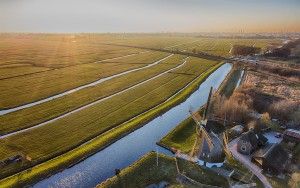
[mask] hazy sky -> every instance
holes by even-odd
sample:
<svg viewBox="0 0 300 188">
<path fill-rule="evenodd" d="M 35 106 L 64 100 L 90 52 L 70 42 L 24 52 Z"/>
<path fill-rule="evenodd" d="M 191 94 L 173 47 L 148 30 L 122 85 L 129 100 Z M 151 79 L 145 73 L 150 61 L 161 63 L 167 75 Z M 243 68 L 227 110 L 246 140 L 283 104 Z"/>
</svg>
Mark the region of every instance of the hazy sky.
<svg viewBox="0 0 300 188">
<path fill-rule="evenodd" d="M 0 0 L 0 32 L 237 32 L 242 29 L 246 32 L 266 32 L 295 31 L 300 32 L 300 0 Z"/>
</svg>

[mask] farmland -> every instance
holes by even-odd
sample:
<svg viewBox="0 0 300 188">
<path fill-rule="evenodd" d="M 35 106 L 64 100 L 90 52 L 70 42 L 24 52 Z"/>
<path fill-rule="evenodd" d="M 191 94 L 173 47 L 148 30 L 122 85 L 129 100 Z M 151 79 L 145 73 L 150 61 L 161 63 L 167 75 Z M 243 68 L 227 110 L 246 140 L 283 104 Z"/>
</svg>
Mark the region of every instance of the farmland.
<svg viewBox="0 0 300 188">
<path fill-rule="evenodd" d="M 76 66 L 68 67 L 50 71 L 39 73 L 32 75 L 25 75 L 25 76 L 2 80 L 0 84 L 1 92 L 0 108 L 5 108 L 14 107 L 22 104 L 31 102 L 74 88 L 94 81 L 99 79 L 132 69 L 144 66 L 150 63 L 160 59 L 167 55 L 163 53 L 156 52 L 154 53 L 145 53 L 134 56 L 126 57 L 121 59 L 89 64 L 85 64 Z M 13 96 L 10 94 L 12 93 L 16 94 Z"/>
<path fill-rule="evenodd" d="M 185 41 L 178 40 L 178 45 L 169 42 L 170 38 L 166 39 L 162 37 L 148 37 L 147 40 L 142 40 L 138 37 L 132 37 L 126 40 L 117 40 L 110 43 L 114 44 L 118 44 L 136 46 L 148 47 L 153 48 L 165 48 L 171 50 L 177 50 L 197 53 L 198 52 L 203 52 L 219 56 L 227 57 L 231 56 L 229 52 L 232 46 L 236 44 L 243 45 L 260 47 L 264 52 L 269 45 L 274 44 L 280 44 L 281 42 L 280 40 L 272 39 L 239 39 L 217 38 L 213 38 L 191 37 L 187 37 Z M 161 42 L 164 41 L 164 43 Z"/>
<path fill-rule="evenodd" d="M 50 158 L 67 151 L 92 138 L 149 109 L 164 101 L 174 94 L 194 79 L 199 75 L 218 63 L 213 61 L 206 60 L 195 58 L 190 58 L 184 66 L 130 90 L 97 104 L 49 124 L 37 128 L 23 133 L 6 138 L 1 140 L 1 157 L 5 158 L 12 155 L 17 152 L 27 153 L 34 161 L 43 161 Z M 4 169 L 2 172 L 5 173 Z"/>
<path fill-rule="evenodd" d="M 175 55 L 167 59 L 161 63 L 149 68 L 137 71 L 137 72 L 127 74 L 102 83 L 93 87 L 90 87 L 57 99 L 36 106 L 12 113 L 0 117 L 0 126 L 1 124 L 0 132 L 6 133 L 31 126 L 45 121 L 75 109 L 79 107 L 100 99 L 135 85 L 143 81 L 177 66 L 183 63 L 182 56 Z M 22 118 L 21 122 L 18 120 Z"/>
<path fill-rule="evenodd" d="M 280 43 L 280 41 L 278 40 L 271 40 L 261 39 L 257 40 L 249 39 L 223 39 L 205 38 L 201 38 L 201 39 L 196 41 L 196 42 L 186 44 L 178 46 L 179 47 L 174 47 L 174 49 L 185 50 L 191 52 L 195 52 L 200 51 L 212 54 L 227 57 L 231 56 L 229 52 L 232 46 L 232 45 L 237 44 L 241 45 L 254 46 L 262 48 L 262 50 L 265 50 L 268 45 L 272 43 Z"/>
<path fill-rule="evenodd" d="M 8 78 L 56 69 L 82 64 L 90 63 L 101 60 L 138 52 L 141 51 L 137 49 L 133 49 L 117 47 L 109 47 L 93 43 L 86 37 L 77 38 L 73 35 L 49 35 L 11 34 L 1 34 L 0 37 L 0 79 Z M 101 41 L 104 36 L 97 39 Z"/>
<path fill-rule="evenodd" d="M 0 161 L 15 155 L 21 154 L 29 157 L 30 161 L 25 161 L 3 167 L 0 173 L 1 178 L 11 175 L 21 170 L 40 164 L 46 164 L 49 170 L 61 168 L 89 155 L 142 125 L 184 99 L 212 72 L 219 67 L 222 63 L 218 61 L 156 51 L 148 51 L 137 48 L 138 46 L 156 48 L 176 49 L 191 51 L 197 46 L 197 50 L 213 54 L 227 56 L 232 40 L 226 39 L 221 39 L 158 35 L 157 36 L 110 34 L 96 35 L 50 35 L 44 34 L 34 35 L 26 34 L 10 35 L 2 34 L 0 48 L 0 109 L 7 109 L 41 100 L 111 76 L 112 78 L 88 87 L 69 93 L 60 97 L 0 116 L 0 134 L 16 133 L 0 139 Z M 265 40 L 259 40 L 256 45 L 266 46 L 269 41 Z M 129 45 L 134 47 L 122 47 L 113 44 Z M 244 40 L 245 44 L 253 45 L 251 41 Z M 193 82 L 192 87 L 180 90 Z M 137 71 L 120 74 L 135 69 Z M 179 90 L 184 94 L 178 95 Z M 174 100 L 168 100 L 175 96 Z M 88 142 L 92 146 L 87 146 Z M 69 151 L 73 155 L 68 155 Z"/>
</svg>

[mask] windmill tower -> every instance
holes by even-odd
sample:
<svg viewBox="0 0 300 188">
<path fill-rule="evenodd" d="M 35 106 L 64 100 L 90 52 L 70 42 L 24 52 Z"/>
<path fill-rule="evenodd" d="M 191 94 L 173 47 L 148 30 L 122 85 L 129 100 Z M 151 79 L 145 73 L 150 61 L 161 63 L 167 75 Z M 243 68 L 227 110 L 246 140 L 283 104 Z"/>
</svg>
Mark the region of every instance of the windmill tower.
<svg viewBox="0 0 300 188">
<path fill-rule="evenodd" d="M 210 104 L 210 100 L 212 95 L 212 88 L 211 87 L 210 91 L 206 105 L 205 110 L 205 111 L 202 119 L 198 112 L 195 112 L 189 111 L 192 117 L 196 124 L 196 134 L 197 136 L 190 154 L 190 157 L 197 157 L 197 158 L 202 160 L 205 162 L 213 162 L 221 156 L 223 155 L 223 145 L 220 140 L 216 134 L 209 130 L 209 127 L 207 127 L 208 119 L 208 113 Z"/>
</svg>

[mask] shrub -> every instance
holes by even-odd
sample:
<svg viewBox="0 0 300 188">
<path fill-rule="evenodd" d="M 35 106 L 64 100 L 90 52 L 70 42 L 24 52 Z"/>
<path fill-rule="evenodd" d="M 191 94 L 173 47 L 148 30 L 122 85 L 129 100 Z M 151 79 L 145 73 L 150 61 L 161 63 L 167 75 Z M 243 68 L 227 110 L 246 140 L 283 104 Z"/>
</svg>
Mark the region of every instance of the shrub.
<svg viewBox="0 0 300 188">
<path fill-rule="evenodd" d="M 300 101 L 295 101 L 286 99 L 276 102 L 275 102 L 270 106 L 269 111 L 272 117 L 274 117 L 283 120 L 288 120 L 295 121 L 299 123 L 300 119 L 299 117 L 300 109 Z"/>
<path fill-rule="evenodd" d="M 243 93 L 239 92 L 240 91 L 235 91 L 232 96 L 228 99 L 222 98 L 224 97 L 217 96 L 213 102 L 213 110 L 215 115 L 222 118 L 225 118 L 225 113 L 226 115 L 226 119 L 231 122 L 236 122 L 243 123 L 247 122 L 250 118 L 249 114 L 252 110 L 252 102 L 250 98 Z"/>
</svg>

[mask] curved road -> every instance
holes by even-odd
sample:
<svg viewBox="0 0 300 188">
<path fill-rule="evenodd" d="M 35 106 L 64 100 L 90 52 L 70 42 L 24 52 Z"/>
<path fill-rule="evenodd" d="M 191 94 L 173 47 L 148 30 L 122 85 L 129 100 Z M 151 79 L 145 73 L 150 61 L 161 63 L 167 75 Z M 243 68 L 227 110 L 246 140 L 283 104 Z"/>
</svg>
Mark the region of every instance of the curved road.
<svg viewBox="0 0 300 188">
<path fill-rule="evenodd" d="M 254 174 L 256 175 L 263 184 L 265 188 L 272 188 L 271 184 L 269 182 L 266 177 L 262 174 L 262 169 L 261 169 L 253 163 L 251 161 L 251 157 L 240 154 L 237 150 L 237 142 L 239 138 L 235 138 L 237 139 L 232 140 L 228 145 L 230 151 L 235 159 L 239 161 L 241 163 L 247 168 Z"/>
<path fill-rule="evenodd" d="M 183 62 L 175 67 L 165 71 L 155 76 L 141 82 L 126 89 L 122 90 L 118 92 L 108 96 L 95 101 L 91 103 L 81 107 L 62 115 L 52 119 L 36 125 L 31 127 L 27 128 L 17 131 L 7 134 L 0 136 L 0 139 L 4 138 L 30 130 L 40 127 L 58 120 L 77 112 L 94 105 L 104 101 L 111 98 L 115 96 L 123 93 L 129 90 L 139 86 L 143 84 L 159 77 L 170 72 L 183 66 L 186 64 L 187 60 L 190 57 L 187 57 L 183 59 Z M 173 55 L 173 54 L 170 55 L 164 58 L 165 59 Z M 159 60 L 162 61 L 164 60 Z M 157 62 L 156 63 L 157 65 Z"/>
</svg>

